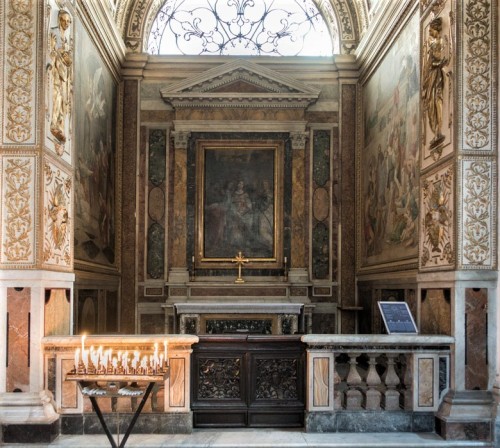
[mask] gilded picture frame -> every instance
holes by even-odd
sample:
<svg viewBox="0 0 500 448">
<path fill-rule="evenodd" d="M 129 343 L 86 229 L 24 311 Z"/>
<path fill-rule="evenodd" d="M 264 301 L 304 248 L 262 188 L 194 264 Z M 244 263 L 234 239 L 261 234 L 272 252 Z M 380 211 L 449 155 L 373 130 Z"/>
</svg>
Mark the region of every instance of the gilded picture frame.
<svg viewBox="0 0 500 448">
<path fill-rule="evenodd" d="M 196 223 L 197 235 L 195 251 L 195 260 L 197 268 L 229 268 L 234 267 L 233 259 L 240 253 L 247 261 L 246 268 L 278 268 L 282 266 L 283 250 L 282 238 L 283 218 L 283 182 L 282 171 L 284 156 L 284 145 L 282 141 L 215 141 L 203 140 L 196 143 Z"/>
</svg>

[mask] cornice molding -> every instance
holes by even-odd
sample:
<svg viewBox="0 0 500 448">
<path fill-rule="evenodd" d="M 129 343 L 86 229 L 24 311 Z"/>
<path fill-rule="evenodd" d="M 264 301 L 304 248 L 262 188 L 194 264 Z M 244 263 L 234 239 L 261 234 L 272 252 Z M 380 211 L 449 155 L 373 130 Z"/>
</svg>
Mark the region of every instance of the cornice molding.
<svg viewBox="0 0 500 448">
<path fill-rule="evenodd" d="M 306 108 L 316 102 L 320 93 L 319 89 L 307 85 L 291 77 L 242 59 L 237 59 L 220 66 L 195 75 L 187 79 L 169 86 L 160 90 L 163 100 L 174 108 L 197 107 L 255 107 L 258 103 L 258 107 L 283 108 Z M 225 86 L 229 88 L 238 81 L 261 90 L 244 92 L 240 90 L 222 92 L 217 90 Z"/>
</svg>

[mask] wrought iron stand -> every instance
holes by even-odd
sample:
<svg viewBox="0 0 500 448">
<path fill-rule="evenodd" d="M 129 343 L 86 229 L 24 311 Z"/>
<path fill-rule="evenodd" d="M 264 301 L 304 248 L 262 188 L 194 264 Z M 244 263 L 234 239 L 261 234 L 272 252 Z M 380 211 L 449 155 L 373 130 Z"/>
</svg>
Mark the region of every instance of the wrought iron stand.
<svg viewBox="0 0 500 448">
<path fill-rule="evenodd" d="M 155 384 L 159 382 L 163 382 L 166 378 L 166 374 L 162 375 L 67 375 L 66 380 L 77 381 L 83 395 L 88 397 L 106 435 L 107 436 L 112 448 L 124 448 L 130 434 L 147 400 L 148 399 Z M 142 399 L 133 416 L 128 426 L 121 442 L 116 442 L 107 425 L 96 398 L 136 398 L 142 396 Z M 108 387 L 98 393 L 94 393 L 88 387 L 98 382 L 115 383 L 133 383 L 138 381 L 148 383 L 147 387 L 141 389 L 139 394 L 129 395 L 111 390 Z"/>
</svg>

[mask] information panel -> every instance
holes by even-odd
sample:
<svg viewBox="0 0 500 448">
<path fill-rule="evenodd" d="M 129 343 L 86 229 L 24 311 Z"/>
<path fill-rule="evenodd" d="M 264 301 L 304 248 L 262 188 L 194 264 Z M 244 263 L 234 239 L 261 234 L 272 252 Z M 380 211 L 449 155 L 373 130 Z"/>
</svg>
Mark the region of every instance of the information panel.
<svg viewBox="0 0 500 448">
<path fill-rule="evenodd" d="M 418 332 L 417 328 L 407 303 L 405 302 L 378 302 L 379 308 L 381 312 L 385 326 L 387 330 L 388 334 L 417 334 Z"/>
</svg>

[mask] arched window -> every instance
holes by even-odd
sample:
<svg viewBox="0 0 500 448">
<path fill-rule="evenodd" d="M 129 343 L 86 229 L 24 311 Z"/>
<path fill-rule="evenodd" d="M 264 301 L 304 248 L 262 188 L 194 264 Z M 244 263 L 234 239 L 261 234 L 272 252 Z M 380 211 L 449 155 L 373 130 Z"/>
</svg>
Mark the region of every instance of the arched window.
<svg viewBox="0 0 500 448">
<path fill-rule="evenodd" d="M 312 0 L 166 0 L 153 22 L 148 43 L 148 52 L 152 54 L 175 55 L 200 55 L 204 54 L 223 55 L 320 56 L 332 56 L 332 39 L 322 16 Z"/>
</svg>

